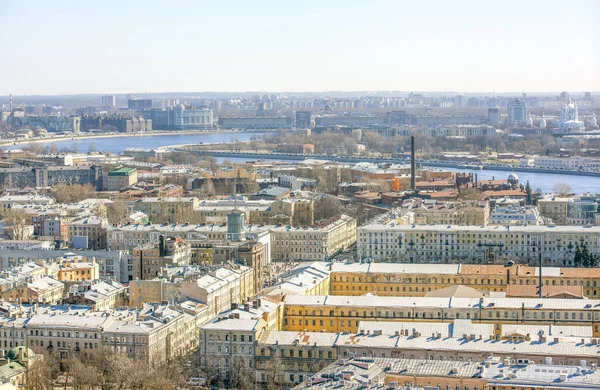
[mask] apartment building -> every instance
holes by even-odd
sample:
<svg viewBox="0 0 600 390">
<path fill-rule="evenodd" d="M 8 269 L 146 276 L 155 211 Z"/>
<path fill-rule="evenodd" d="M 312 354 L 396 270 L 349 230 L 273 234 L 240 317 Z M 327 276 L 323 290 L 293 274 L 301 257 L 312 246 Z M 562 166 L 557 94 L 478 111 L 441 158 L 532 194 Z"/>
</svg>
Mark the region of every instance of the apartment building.
<svg viewBox="0 0 600 390">
<path fill-rule="evenodd" d="M 68 293 L 64 300 L 64 303 L 92 306 L 96 311 L 105 311 L 110 309 L 122 307 L 127 304 L 127 289 L 124 285 L 112 280 L 92 280 L 90 281 L 83 281 L 82 283 L 73 285 L 69 288 Z"/>
<path fill-rule="evenodd" d="M 230 316 L 219 316 L 200 327 L 200 365 L 205 371 L 225 381 L 229 380 L 234 377 L 236 368 L 240 365 L 253 369 L 254 365 L 255 342 L 260 337 L 267 327 L 267 323 L 259 317 L 249 319 L 239 318 L 234 314 Z"/>
<path fill-rule="evenodd" d="M 173 301 L 180 302 L 186 299 L 191 299 L 207 306 L 207 316 L 211 318 L 219 313 L 230 309 L 232 303 L 243 302 L 255 295 L 255 273 L 253 268 L 237 264 L 228 264 L 224 267 L 220 268 L 201 276 L 192 271 L 189 277 L 183 277 L 178 280 L 169 280 L 163 277 L 150 280 L 132 280 L 129 285 L 129 305 L 140 308 L 144 303 L 151 302 Z"/>
<path fill-rule="evenodd" d="M 198 206 L 199 202 L 197 198 L 193 197 L 168 197 L 164 198 L 152 197 L 146 197 L 132 203 L 131 207 L 133 210 L 140 211 L 148 215 L 149 220 L 155 223 L 178 223 L 192 222 L 197 220 L 195 210 Z"/>
<path fill-rule="evenodd" d="M 51 205 L 55 203 L 53 198 L 43 195 L 39 195 L 7 195 L 0 197 L 0 204 L 4 212 L 16 206 L 34 205 L 45 206 Z"/>
<path fill-rule="evenodd" d="M 102 190 L 102 167 L 94 165 L 76 166 L 71 167 L 63 166 L 33 167 L 0 168 L 0 189 L 12 188 L 37 187 L 50 187 L 59 184 L 90 184 L 97 190 Z"/>
<path fill-rule="evenodd" d="M 72 247 L 76 248 L 96 250 L 101 249 L 106 249 L 107 229 L 110 226 L 105 218 L 94 216 L 90 216 L 75 220 L 69 223 L 69 241 Z"/>
<path fill-rule="evenodd" d="M 334 217 L 328 220 L 322 221 L 314 227 L 308 228 L 296 228 L 289 226 L 280 226 L 270 227 L 272 246 L 272 259 L 277 260 L 284 260 L 307 261 L 326 260 L 331 256 L 339 252 L 347 249 L 356 242 L 356 219 L 343 214 L 339 217 Z"/>
<path fill-rule="evenodd" d="M 226 223 L 227 215 L 236 209 L 244 213 L 245 217 L 246 223 L 250 225 L 265 225 L 282 224 L 298 226 L 311 226 L 314 222 L 314 201 L 306 199 L 298 199 L 266 200 L 262 199 L 256 200 L 249 200 L 245 197 L 241 196 L 237 196 L 237 202 L 232 196 L 226 199 L 214 200 L 202 200 L 195 209 L 196 216 L 199 218 L 199 223 L 212 223 L 217 224 Z"/>
<path fill-rule="evenodd" d="M 198 347 L 196 317 L 182 312 L 167 305 L 159 304 L 146 304 L 136 314 L 135 320 L 117 319 L 103 324 L 102 341 L 104 348 L 123 354 L 133 359 L 142 360 L 151 365 L 159 365 L 176 358 L 180 358 L 187 355 Z"/>
<path fill-rule="evenodd" d="M 488 222 L 489 225 L 515 225 L 519 224 L 530 225 L 541 225 L 542 223 L 537 207 L 533 206 L 513 206 L 509 205 L 504 207 L 497 207 L 492 210 Z"/>
<path fill-rule="evenodd" d="M 370 389 L 381 390 L 392 388 L 415 389 L 492 390 L 533 389 L 541 388 L 555 390 L 596 389 L 600 388 L 600 376 L 593 365 L 588 366 L 586 361 L 576 362 L 569 365 L 558 365 L 549 359 L 538 364 L 523 359 L 513 360 L 506 358 L 490 357 L 458 363 L 450 361 L 433 361 L 426 358 L 402 358 L 364 357 L 354 356 L 349 359 L 342 359 L 331 364 L 313 376 L 297 378 L 293 390 L 323 390 L 338 386 L 342 380 L 345 389 L 356 390 L 364 388 L 367 382 Z"/>
<path fill-rule="evenodd" d="M 272 299 L 283 300 L 285 296 L 289 294 L 312 295 L 328 295 L 330 290 L 330 276 L 331 272 L 330 265 L 324 262 L 314 262 L 310 263 L 301 263 L 289 272 L 277 276 L 280 281 L 263 290 L 262 294 Z M 274 277 L 269 277 L 270 281 L 274 281 Z"/>
<path fill-rule="evenodd" d="M 402 209 L 413 214 L 415 224 L 426 225 L 436 224 L 445 225 L 487 225 L 490 212 L 489 202 L 449 202 L 434 200 L 419 200 L 417 201 L 411 201 L 408 206 L 403 205 Z"/>
<path fill-rule="evenodd" d="M 78 256 L 70 253 L 63 257 L 50 260 L 41 264 L 46 268 L 47 275 L 53 276 L 58 280 L 64 282 L 76 282 L 91 281 L 99 279 L 99 266 L 94 258 L 89 259 L 82 256 Z"/>
<path fill-rule="evenodd" d="M 14 287 L 3 289 L 0 295 L 0 297 L 4 300 L 12 302 L 23 301 L 42 302 L 48 304 L 59 304 L 64 296 L 65 284 L 51 277 L 44 276 L 38 279 L 32 280 L 32 278 L 23 279 L 20 283 L 15 283 Z"/>
<path fill-rule="evenodd" d="M 241 234 L 249 240 L 255 240 L 267 245 L 265 255 L 267 265 L 272 260 L 283 260 L 287 259 L 311 261 L 322 260 L 327 258 L 342 250 L 346 250 L 356 242 L 356 220 L 346 215 L 318 222 L 314 227 L 298 228 L 287 226 L 261 225 L 257 226 L 253 225 L 244 226 Z M 107 249 L 112 250 L 128 250 L 154 242 L 159 242 L 160 236 L 181 238 L 185 241 L 204 240 L 223 242 L 227 240 L 227 225 L 206 224 L 194 225 L 186 223 L 182 224 L 129 224 L 107 227 Z"/>
<path fill-rule="evenodd" d="M 178 238 L 160 236 L 158 242 L 150 243 L 137 247 L 132 250 L 132 276 L 141 280 L 150 279 L 158 276 L 162 269 L 170 266 L 189 265 L 191 257 L 191 245 Z"/>
<path fill-rule="evenodd" d="M 107 247 L 111 250 L 127 250 L 150 243 L 159 241 L 160 236 L 180 238 L 185 241 L 197 239 L 220 240 L 226 240 L 227 234 L 227 227 L 223 225 L 216 225 L 208 224 L 198 225 L 186 223 L 180 224 L 141 224 L 137 223 L 133 224 L 129 224 L 109 226 L 107 230 Z M 250 226 L 245 229 L 246 233 L 259 232 L 269 230 L 263 227 L 259 228 Z"/>
<path fill-rule="evenodd" d="M 137 183 L 138 179 L 137 168 L 132 168 L 120 167 L 122 168 L 115 169 L 107 173 L 105 188 L 105 190 L 110 191 L 119 191 Z"/>
<path fill-rule="evenodd" d="M 596 217 L 598 213 L 598 204 L 596 196 L 582 196 L 571 198 L 563 198 L 552 196 L 538 200 L 539 211 L 541 216 L 551 219 L 554 224 L 561 225 L 594 225 Z"/>
<path fill-rule="evenodd" d="M 360 320 L 382 321 L 415 320 L 433 322 L 447 321 L 464 318 L 483 323 L 511 323 L 529 325 L 593 326 L 593 337 L 600 337 L 600 325 L 597 324 L 600 301 L 590 300 L 544 298 L 540 299 L 526 298 L 457 298 L 417 297 L 333 296 L 287 295 L 285 299 L 285 304 L 282 329 L 293 331 L 357 332 Z"/>
<path fill-rule="evenodd" d="M 232 303 L 240 302 L 244 302 L 255 295 L 254 268 L 239 265 L 229 268 L 220 268 L 196 280 L 192 281 L 183 282 L 181 288 L 181 295 L 190 298 L 207 305 L 209 308 L 209 314 L 214 316 L 222 312 L 231 308 Z"/>
<path fill-rule="evenodd" d="M 545 266 L 573 266 L 576 245 L 586 245 L 591 253 L 600 253 L 600 227 L 592 226 L 513 226 L 503 227 L 499 226 L 415 225 L 404 225 L 383 221 L 379 221 L 357 228 L 357 252 L 359 258 L 369 258 L 386 262 L 423 263 L 452 263 L 503 264 L 512 259 L 517 259 L 528 264 L 535 264 L 542 260 Z"/>
<path fill-rule="evenodd" d="M 434 267 L 428 264 L 380 263 L 346 264 L 334 263 L 331 269 L 330 295 L 356 296 L 371 293 L 381 296 L 424 296 L 430 292 L 458 285 L 463 285 L 484 292 L 507 292 L 510 286 L 539 286 L 540 268 L 521 265 L 504 266 L 495 265 L 439 264 Z M 585 297 L 595 299 L 600 296 L 600 273 L 598 269 L 542 267 L 542 290 L 553 289 L 564 292 L 573 287 L 580 287 Z"/>
</svg>

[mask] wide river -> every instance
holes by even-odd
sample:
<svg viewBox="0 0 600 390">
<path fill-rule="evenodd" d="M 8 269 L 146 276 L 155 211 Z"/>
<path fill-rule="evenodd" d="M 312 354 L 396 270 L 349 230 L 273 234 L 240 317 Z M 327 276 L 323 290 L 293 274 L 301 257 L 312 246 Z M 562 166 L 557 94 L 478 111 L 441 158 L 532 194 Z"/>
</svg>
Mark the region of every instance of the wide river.
<svg viewBox="0 0 600 390">
<path fill-rule="evenodd" d="M 94 150 L 110 152 L 118 154 L 128 147 L 145 148 L 157 148 L 163 146 L 185 144 L 210 143 L 227 142 L 232 140 L 247 141 L 254 135 L 261 137 L 263 133 L 227 132 L 222 133 L 217 132 L 213 133 L 160 135 L 148 136 L 110 137 L 68 140 L 48 141 L 41 144 L 55 143 L 59 149 L 66 148 L 72 149 L 75 144 L 80 152 L 87 152 L 91 145 Z M 553 173 L 517 172 L 521 183 L 529 182 L 534 190 L 541 189 L 543 193 L 550 193 L 555 184 L 561 182 L 570 185 L 574 192 L 579 194 L 588 192 L 595 193 L 600 192 L 600 177 L 592 177 Z M 470 172 L 477 173 L 479 180 L 507 178 L 511 171 L 458 169 L 452 168 L 442 168 L 455 172 Z M 252 159 L 244 158 L 230 158 L 229 161 L 246 161 Z M 15 145 L 10 148 L 18 148 L 23 146 Z"/>
</svg>

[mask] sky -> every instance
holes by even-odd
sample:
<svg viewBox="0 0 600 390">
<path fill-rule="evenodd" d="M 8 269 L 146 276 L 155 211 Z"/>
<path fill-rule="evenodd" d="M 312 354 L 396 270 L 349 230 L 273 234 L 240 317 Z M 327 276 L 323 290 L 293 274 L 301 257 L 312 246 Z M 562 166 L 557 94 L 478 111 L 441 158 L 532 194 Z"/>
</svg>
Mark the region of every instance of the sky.
<svg viewBox="0 0 600 390">
<path fill-rule="evenodd" d="M 26 1 L 0 0 L 0 95 L 173 92 L 242 91 L 391 91 L 519 92 L 600 91 L 600 0 L 507 0 L 500 2 L 473 0 L 392 0 L 250 1 L 246 0 L 204 1 L 105 0 L 101 1 L 31 0 Z"/>
</svg>

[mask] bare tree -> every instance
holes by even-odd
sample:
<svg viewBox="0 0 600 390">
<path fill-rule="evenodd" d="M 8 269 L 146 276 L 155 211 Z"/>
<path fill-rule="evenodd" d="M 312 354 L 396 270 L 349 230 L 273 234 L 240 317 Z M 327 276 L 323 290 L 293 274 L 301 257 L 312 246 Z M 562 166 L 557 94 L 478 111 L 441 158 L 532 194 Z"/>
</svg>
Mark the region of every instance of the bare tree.
<svg viewBox="0 0 600 390">
<path fill-rule="evenodd" d="M 26 151 L 37 155 L 45 152 L 44 146 L 42 144 L 34 142 L 30 142 L 30 143 L 24 146 L 22 149 Z"/>
<path fill-rule="evenodd" d="M 197 191 L 200 196 L 206 196 L 211 197 L 215 195 L 215 188 L 213 184 L 212 179 L 208 178 L 205 178 L 205 180 Z"/>
<path fill-rule="evenodd" d="M 480 190 L 475 188 L 461 188 L 459 191 L 458 195 L 458 199 L 461 200 L 472 201 L 479 200 L 483 200 L 484 196 Z"/>
<path fill-rule="evenodd" d="M 325 196 L 315 201 L 314 206 L 314 217 L 315 221 L 326 219 L 335 216 L 342 214 L 342 208 L 341 204 L 337 198 L 330 196 Z"/>
<path fill-rule="evenodd" d="M 100 381 L 100 375 L 96 368 L 91 365 L 84 364 L 77 355 L 71 355 L 67 362 L 67 379 L 70 383 L 73 390 L 93 390 Z"/>
<path fill-rule="evenodd" d="M 276 355 L 266 362 L 266 390 L 281 390 L 285 385 L 285 375 L 284 364 L 280 357 L 281 356 Z M 276 350 L 272 353 L 276 354 Z"/>
<path fill-rule="evenodd" d="M 566 183 L 560 182 L 559 182 L 554 185 L 552 189 L 554 193 L 560 196 L 567 196 L 572 194 L 572 190 L 571 186 Z"/>
<path fill-rule="evenodd" d="M 127 222 L 128 211 L 128 207 L 126 202 L 122 200 L 115 200 L 112 204 L 107 207 L 108 217 L 108 222 L 112 224 L 121 224 Z"/>
<path fill-rule="evenodd" d="M 27 216 L 26 212 L 22 209 L 18 209 L 12 208 L 7 212 L 3 215 L 4 219 L 4 223 L 8 226 L 7 233 L 10 239 L 17 240 L 22 240 L 27 239 L 27 227 L 28 225 L 27 220 Z"/>
<path fill-rule="evenodd" d="M 234 388 L 240 390 L 253 390 L 255 387 L 255 373 L 251 366 L 252 362 L 251 358 L 236 356 L 232 360 L 230 367 L 229 380 L 228 384 L 230 388 Z"/>
<path fill-rule="evenodd" d="M 52 192 L 55 199 L 58 203 L 73 203 L 78 202 L 82 200 L 92 198 L 95 193 L 95 189 L 89 184 L 82 185 L 80 184 L 75 184 L 69 185 L 63 184 L 59 184 L 52 187 Z"/>
<path fill-rule="evenodd" d="M 25 374 L 24 383 L 24 389 L 29 390 L 54 390 L 54 384 L 59 372 L 57 363 L 53 355 L 48 354 L 35 360 L 29 366 Z"/>
</svg>

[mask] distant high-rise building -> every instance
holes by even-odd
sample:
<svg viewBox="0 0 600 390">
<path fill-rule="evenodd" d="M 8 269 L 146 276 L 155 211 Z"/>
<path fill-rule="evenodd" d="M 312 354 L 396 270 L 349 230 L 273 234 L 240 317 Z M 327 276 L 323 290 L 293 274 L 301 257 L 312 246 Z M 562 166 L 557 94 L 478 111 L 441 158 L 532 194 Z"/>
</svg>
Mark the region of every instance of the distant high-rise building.
<svg viewBox="0 0 600 390">
<path fill-rule="evenodd" d="M 152 100 L 150 99 L 137 99 L 133 98 L 135 99 L 129 99 L 128 102 L 128 107 L 130 110 L 139 111 L 148 110 L 152 109 Z"/>
<path fill-rule="evenodd" d="M 151 118 L 153 123 L 153 127 L 157 129 L 195 129 L 212 128 L 213 124 L 213 109 L 186 107 L 182 105 L 176 105 L 165 109 L 152 109 L 151 114 Z"/>
<path fill-rule="evenodd" d="M 116 100 L 115 95 L 102 95 L 101 98 L 101 106 L 104 107 L 115 107 L 116 105 Z"/>
<path fill-rule="evenodd" d="M 392 110 L 390 114 L 390 122 L 391 124 L 395 124 L 402 125 L 407 124 L 408 120 L 407 116 L 407 112 L 403 110 Z"/>
<path fill-rule="evenodd" d="M 311 111 L 296 111 L 296 115 L 295 117 L 296 123 L 295 127 L 298 129 L 309 129 L 313 127 L 313 119 Z"/>
<path fill-rule="evenodd" d="M 491 124 L 499 124 L 500 122 L 500 118 L 499 109 L 497 108 L 489 108 L 488 111 L 488 122 Z"/>
<path fill-rule="evenodd" d="M 517 98 L 509 102 L 507 107 L 508 111 L 508 125 L 523 125 L 527 123 L 527 106 L 524 100 Z"/>
</svg>

